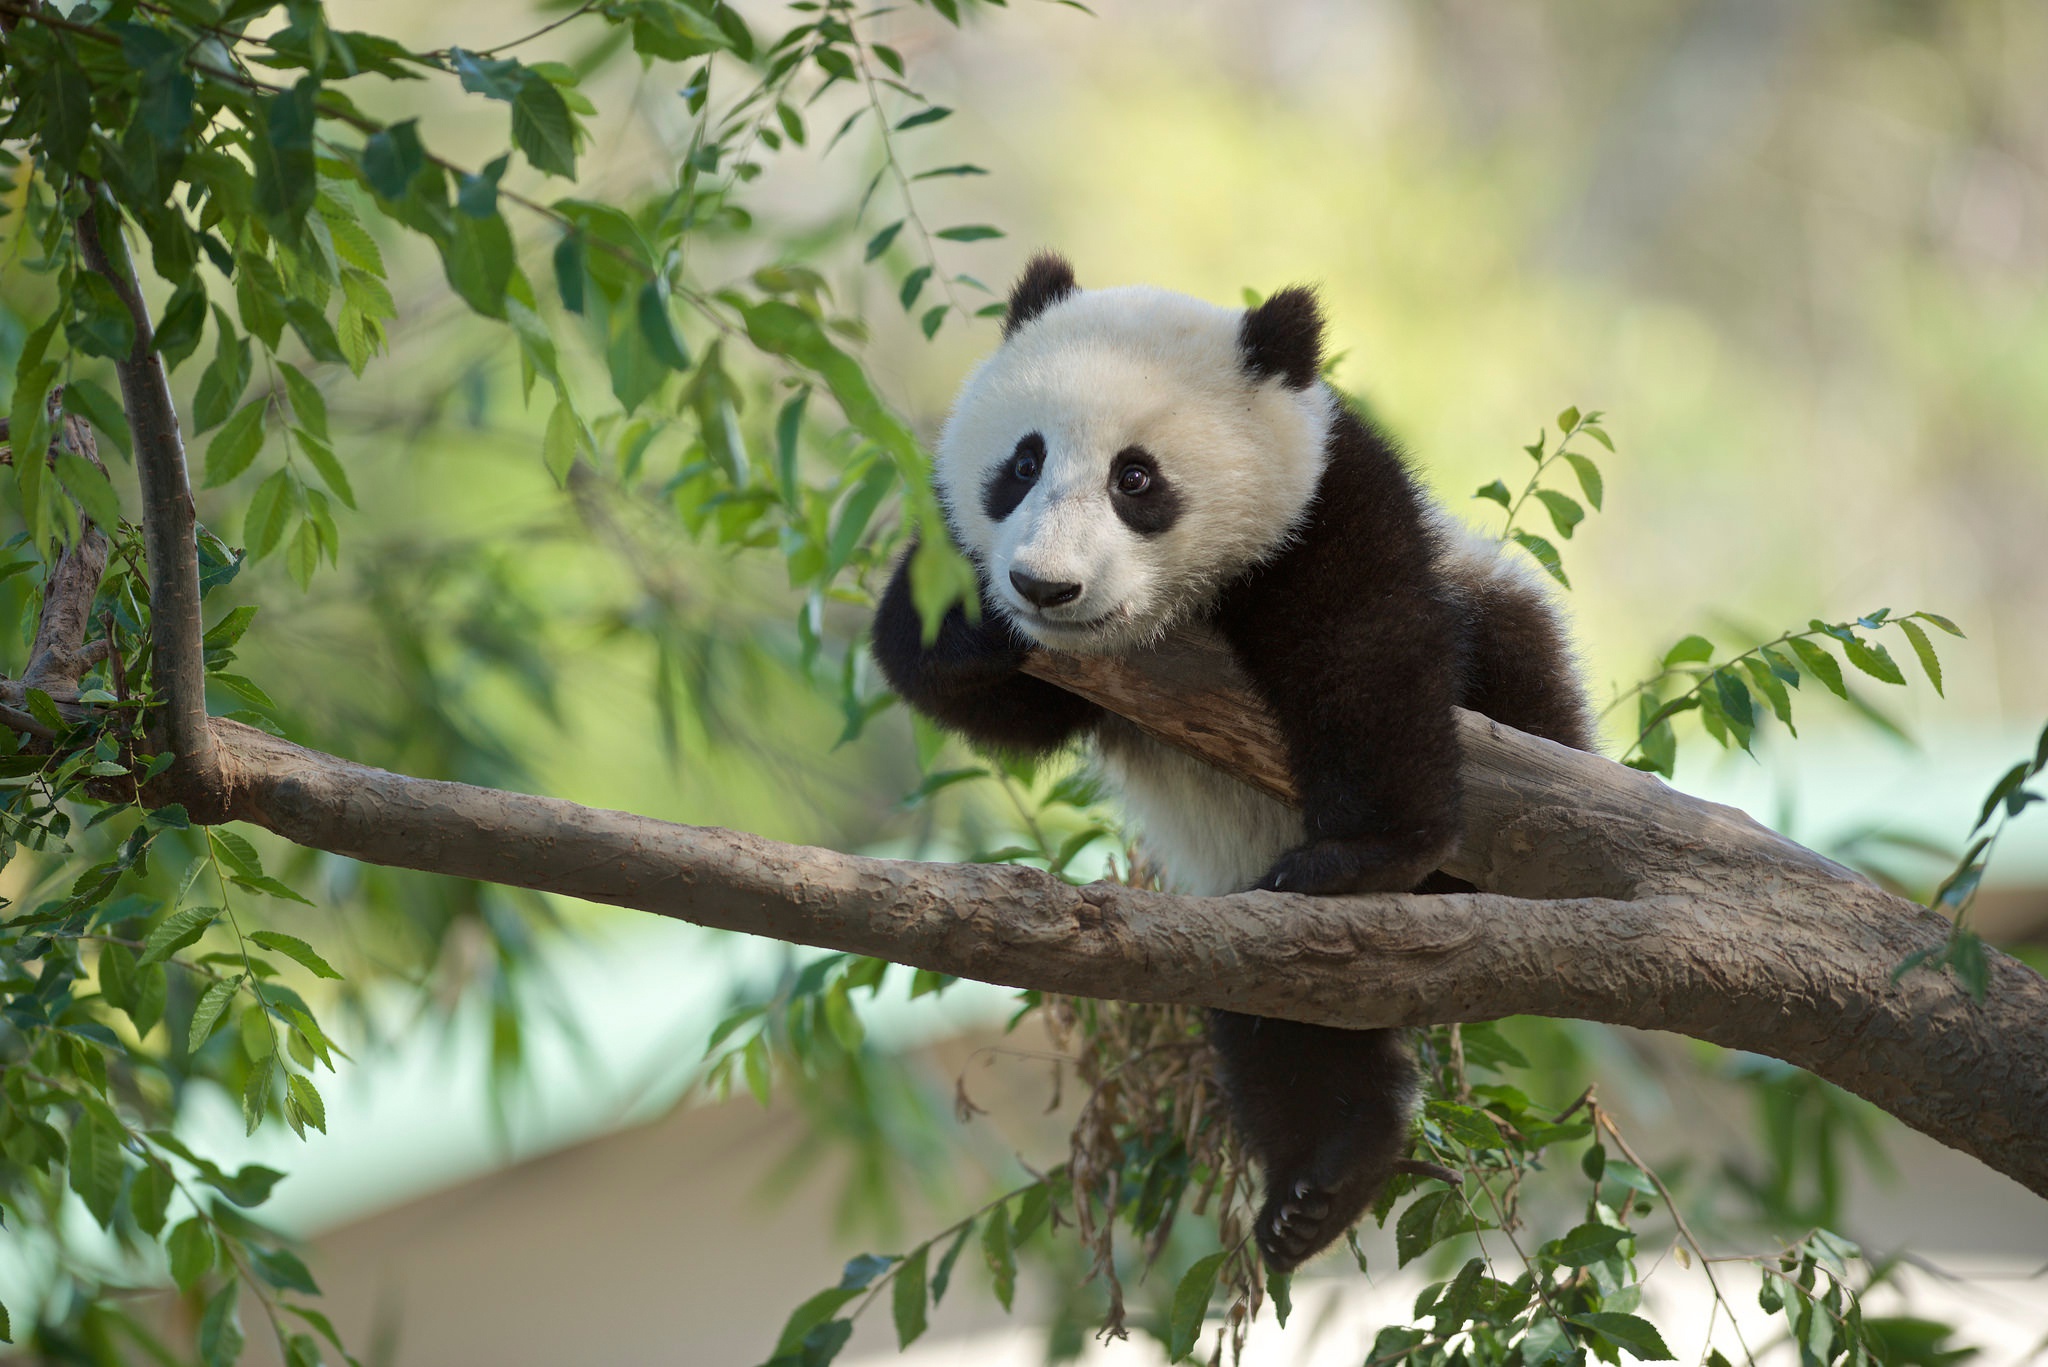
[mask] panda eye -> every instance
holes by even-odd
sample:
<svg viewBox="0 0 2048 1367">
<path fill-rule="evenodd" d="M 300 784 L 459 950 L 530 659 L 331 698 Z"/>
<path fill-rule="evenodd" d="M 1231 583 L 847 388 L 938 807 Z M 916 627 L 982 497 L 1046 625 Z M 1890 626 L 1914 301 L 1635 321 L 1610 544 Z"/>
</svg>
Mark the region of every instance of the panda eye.
<svg viewBox="0 0 2048 1367">
<path fill-rule="evenodd" d="M 1035 481 L 1040 472 L 1040 461 L 1036 454 L 1027 451 L 1018 453 L 1011 463 L 1011 474 L 1013 478 L 1026 482 Z"/>
<path fill-rule="evenodd" d="M 1120 493 L 1131 496 L 1143 494 L 1152 486 L 1153 476 L 1145 466 L 1135 463 L 1124 465 L 1119 474 L 1116 487 Z"/>
</svg>

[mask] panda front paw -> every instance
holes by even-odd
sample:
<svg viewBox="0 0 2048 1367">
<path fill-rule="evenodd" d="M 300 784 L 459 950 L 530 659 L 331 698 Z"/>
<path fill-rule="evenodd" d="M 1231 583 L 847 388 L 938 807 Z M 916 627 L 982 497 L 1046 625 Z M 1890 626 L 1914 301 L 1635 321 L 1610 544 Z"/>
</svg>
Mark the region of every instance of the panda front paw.
<svg viewBox="0 0 2048 1367">
<path fill-rule="evenodd" d="M 1032 650 L 1031 644 L 995 615 L 985 612 L 979 622 L 971 622 L 957 606 L 945 618 L 938 636 L 925 657 L 924 666 L 936 682 L 950 689 L 969 689 L 997 683 L 1016 674 Z"/>
<path fill-rule="evenodd" d="M 1260 890 L 1289 892 L 1317 896 L 1412 890 L 1435 869 L 1448 851 L 1432 842 L 1427 848 L 1399 847 L 1381 840 L 1321 840 L 1302 845 L 1283 854 L 1255 887 Z"/>
</svg>

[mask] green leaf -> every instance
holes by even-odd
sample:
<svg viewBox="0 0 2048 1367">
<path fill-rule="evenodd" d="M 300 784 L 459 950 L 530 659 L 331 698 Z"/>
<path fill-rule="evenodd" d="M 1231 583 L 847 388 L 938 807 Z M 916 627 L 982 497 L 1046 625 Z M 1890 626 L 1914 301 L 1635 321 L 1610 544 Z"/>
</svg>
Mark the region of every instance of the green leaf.
<svg viewBox="0 0 2048 1367">
<path fill-rule="evenodd" d="M 559 398 L 550 415 L 543 441 L 544 464 L 560 486 L 564 486 L 581 449 L 581 425 L 566 395 Z"/>
<path fill-rule="evenodd" d="M 565 309 L 572 314 L 583 314 L 585 306 L 585 287 L 587 275 L 584 240 L 579 233 L 569 232 L 558 242 L 552 258 L 558 291 Z"/>
<path fill-rule="evenodd" d="M 908 1348 L 927 1329 L 927 1262 L 930 1245 L 925 1243 L 906 1256 L 897 1271 L 892 1286 L 892 1313 L 900 1350 Z"/>
<path fill-rule="evenodd" d="M 238 989 L 241 979 L 237 977 L 213 982 L 199 1000 L 194 1009 L 187 1047 L 187 1053 L 196 1054 L 209 1038 Z"/>
<path fill-rule="evenodd" d="M 1588 457 L 1574 452 L 1565 452 L 1565 458 L 1575 472 L 1588 502 L 1597 510 L 1601 509 L 1604 495 L 1604 483 L 1596 463 Z M 1604 440 L 1604 434 L 1597 434 Z"/>
<path fill-rule="evenodd" d="M 1575 528 L 1585 517 L 1584 507 L 1567 495 L 1553 490 L 1539 489 L 1535 495 L 1545 506 L 1560 537 L 1569 540 Z"/>
<path fill-rule="evenodd" d="M 1908 619 L 1899 619 L 1897 625 L 1908 638 L 1923 669 L 1939 696 L 1943 696 L 1943 678 L 1939 659 L 1927 634 L 1916 622 Z"/>
<path fill-rule="evenodd" d="M 950 305 L 940 304 L 929 308 L 920 319 L 920 329 L 927 340 L 932 339 L 940 328 L 950 309 Z"/>
<path fill-rule="evenodd" d="M 121 1136 L 104 1125 L 87 1109 L 72 1127 L 69 1146 L 69 1185 L 81 1198 L 103 1230 L 110 1226 L 123 1181 L 125 1164 L 122 1157 Z"/>
<path fill-rule="evenodd" d="M 985 175 L 990 174 L 985 168 L 971 164 L 954 164 L 930 169 L 916 174 L 912 179 L 917 180 L 945 177 L 964 177 Z"/>
<path fill-rule="evenodd" d="M 282 539 L 294 509 L 291 478 L 287 470 L 280 468 L 262 482 L 252 497 L 244 516 L 243 537 L 252 558 L 260 560 L 274 550 Z"/>
<path fill-rule="evenodd" d="M 144 1162 L 129 1187 L 129 1205 L 137 1226 L 153 1238 L 159 1236 L 164 1228 L 169 1201 L 176 1190 L 172 1174 L 155 1162 Z"/>
<path fill-rule="evenodd" d="M 1567 1317 L 1571 1323 L 1595 1331 L 1638 1359 L 1648 1361 L 1676 1360 L 1654 1326 L 1636 1315 L 1610 1312 L 1585 1312 Z"/>
<path fill-rule="evenodd" d="M 862 1293 L 856 1288 L 833 1287 L 815 1295 L 798 1306 L 791 1314 L 778 1338 L 771 1361 L 796 1354 L 812 1331 L 827 1322 L 842 1307 Z"/>
<path fill-rule="evenodd" d="M 650 281 L 641 290 L 638 303 L 638 318 L 641 331 L 654 357 L 669 368 L 679 371 L 687 370 L 691 363 L 685 345 L 676 331 L 669 310 L 665 293 L 656 282 Z"/>
<path fill-rule="evenodd" d="M 1877 642 L 1858 639 L 1842 642 L 1843 655 L 1860 670 L 1886 683 L 1902 685 L 1906 682 L 1903 673 L 1884 647 Z"/>
<path fill-rule="evenodd" d="M 238 1316 L 239 1280 L 231 1275 L 209 1300 L 202 1314 L 198 1336 L 198 1346 L 201 1362 L 207 1367 L 231 1367 L 239 1358 L 245 1342 Z"/>
<path fill-rule="evenodd" d="M 1511 533 L 1512 539 L 1530 553 L 1547 572 L 1562 585 L 1569 588 L 1570 584 L 1562 568 L 1560 556 L 1554 545 L 1544 538 L 1518 529 Z"/>
<path fill-rule="evenodd" d="M 1703 663 L 1711 659 L 1715 647 L 1706 637 L 1692 633 L 1683 638 L 1668 650 L 1662 661 L 1662 667 L 1667 670 L 1682 663 Z"/>
<path fill-rule="evenodd" d="M 214 1238 L 206 1223 L 197 1216 L 185 1220 L 175 1227 L 166 1243 L 169 1265 L 174 1281 L 181 1291 L 189 1294 L 202 1278 L 212 1269 L 216 1254 Z"/>
<path fill-rule="evenodd" d="M 1495 502 L 1505 509 L 1512 507 L 1512 494 L 1503 481 L 1497 479 L 1491 483 L 1477 490 L 1474 497 L 1487 499 Z"/>
<path fill-rule="evenodd" d="M 230 481 L 248 468 L 264 444 L 264 419 L 268 399 L 260 398 L 242 407 L 214 436 L 207 449 L 203 482 L 204 487 L 217 487 Z"/>
<path fill-rule="evenodd" d="M 1228 1255 L 1228 1250 L 1220 1250 L 1198 1260 L 1190 1266 L 1176 1287 L 1171 1304 L 1167 1347 L 1170 1361 L 1180 1361 L 1189 1356 L 1199 1338 L 1221 1267 Z"/>
<path fill-rule="evenodd" d="M 1737 726 L 1745 729 L 1753 727 L 1755 722 L 1751 696 L 1741 677 L 1732 670 L 1724 668 L 1715 671 L 1711 677 L 1715 690 L 1715 695 L 1725 715 Z"/>
<path fill-rule="evenodd" d="M 87 271 L 76 276 L 70 300 L 73 314 L 65 324 L 66 337 L 74 349 L 85 354 L 126 361 L 133 350 L 136 338 L 135 319 L 111 284 L 97 273 Z"/>
<path fill-rule="evenodd" d="M 969 225 L 945 228 L 934 235 L 941 240 L 957 242 L 970 242 L 1002 238 L 1006 234 L 1001 230 L 989 225 Z"/>
<path fill-rule="evenodd" d="M 59 481 L 84 513 L 99 527 L 111 531 L 118 528 L 121 514 L 118 498 L 106 473 L 79 455 L 67 450 L 59 450 L 54 463 Z"/>
<path fill-rule="evenodd" d="M 57 58 L 51 65 L 44 83 L 44 117 L 41 132 L 42 149 L 56 164 L 75 171 L 80 156 L 90 139 L 92 120 L 91 87 L 86 76 L 62 48 L 56 48 Z"/>
<path fill-rule="evenodd" d="M 84 418 L 119 449 L 123 456 L 132 459 L 132 447 L 127 419 L 121 404 L 103 387 L 89 378 L 75 377 L 67 381 L 63 393 L 63 407 L 65 411 Z"/>
<path fill-rule="evenodd" d="M 253 101 L 257 116 L 248 147 L 255 171 L 254 199 L 256 211 L 268 220 L 274 235 L 289 241 L 313 206 L 317 191 L 314 149 L 316 103 L 320 88 L 318 79 L 310 74 L 300 79 L 291 90 Z"/>
<path fill-rule="evenodd" d="M 309 519 L 301 519 L 287 547 L 285 563 L 289 575 L 302 591 L 307 590 L 318 565 L 320 540 L 318 530 Z"/>
<path fill-rule="evenodd" d="M 871 262 L 883 255 L 894 241 L 905 225 L 906 220 L 899 220 L 880 230 L 871 237 L 866 246 L 864 260 Z"/>
<path fill-rule="evenodd" d="M 953 109 L 943 106 L 933 105 L 905 117 L 895 125 L 895 131 L 899 132 L 942 121 L 953 113 Z"/>
<path fill-rule="evenodd" d="M 913 308 L 925 284 L 932 274 L 932 266 L 922 265 L 914 268 L 905 275 L 899 293 L 899 299 L 906 313 Z"/>
<path fill-rule="evenodd" d="M 847 563 L 873 515 L 881 502 L 898 483 L 896 470 L 888 460 L 876 461 L 842 505 L 828 546 L 828 569 L 833 573 Z"/>
<path fill-rule="evenodd" d="M 143 953 L 138 962 L 138 968 L 161 962 L 177 951 L 195 942 L 221 913 L 217 907 L 195 907 L 175 912 L 164 920 L 146 939 Z"/>
<path fill-rule="evenodd" d="M 1470 1231 L 1478 1227 L 1456 1190 L 1440 1189 L 1419 1195 L 1403 1212 L 1397 1223 L 1396 1243 L 1399 1265 L 1404 1266 L 1436 1243 L 1457 1234 Z"/>
<path fill-rule="evenodd" d="M 216 1171 L 202 1171 L 202 1178 L 238 1206 L 250 1208 L 263 1204 L 276 1184 L 284 1175 L 276 1170 L 260 1165 L 250 1164 L 242 1167 L 231 1177 Z"/>
<path fill-rule="evenodd" d="M 1958 638 L 1964 637 L 1962 630 L 1948 618 L 1940 615 L 1920 610 L 1913 615 Z"/>
<path fill-rule="evenodd" d="M 984 1260 L 990 1271 L 995 1295 L 1006 1312 L 1011 1311 L 1015 1288 L 1016 1266 L 1006 1205 L 998 1205 L 989 1217 L 983 1229 L 981 1244 Z"/>
<path fill-rule="evenodd" d="M 252 1136 L 258 1131 L 266 1114 L 271 1090 L 273 1066 L 268 1060 L 251 1068 L 242 1096 L 242 1109 L 245 1122 L 245 1134 Z"/>
<path fill-rule="evenodd" d="M 1561 1266 L 1582 1267 L 1604 1262 L 1616 1256 L 1622 1243 L 1635 1237 L 1631 1230 L 1589 1221 L 1580 1225 L 1545 1247 L 1544 1253 Z"/>
<path fill-rule="evenodd" d="M 1579 425 L 1581 417 L 1580 411 L 1575 405 L 1560 412 L 1557 417 L 1557 425 L 1561 432 L 1568 434 Z"/>
<path fill-rule="evenodd" d="M 573 117 L 560 91 L 544 78 L 533 77 L 522 83 L 512 108 L 512 132 L 514 143 L 533 165 L 542 172 L 574 179 L 575 171 L 575 129 Z"/>
<path fill-rule="evenodd" d="M 1267 1296 L 1273 1305 L 1278 1325 L 1283 1331 L 1292 1312 L 1291 1291 L 1291 1275 L 1268 1268 L 1265 1284 Z"/>
<path fill-rule="evenodd" d="M 1788 643 L 1808 674 L 1818 679 L 1835 695 L 1846 700 L 1848 695 L 1840 665 L 1817 643 L 1804 637 L 1791 639 Z"/>
<path fill-rule="evenodd" d="M 953 1268 L 966 1242 L 974 1231 L 975 1221 L 970 1219 L 965 1221 L 941 1260 L 932 1278 L 932 1303 L 935 1308 L 940 1302 L 948 1287 Z"/>
<path fill-rule="evenodd" d="M 311 1079 L 303 1075 L 294 1073 L 289 1075 L 288 1082 L 287 1101 L 305 1123 L 322 1133 L 326 1133 L 326 1120 L 323 1100 Z"/>
<path fill-rule="evenodd" d="M 294 428 L 293 433 L 298 440 L 300 448 L 323 482 L 345 506 L 354 509 L 356 505 L 351 485 L 339 460 L 326 440 L 308 431 Z"/>
<path fill-rule="evenodd" d="M 263 947 L 288 956 L 312 971 L 318 978 L 341 979 L 343 975 L 333 968 L 305 940 L 279 932 L 265 930 L 255 932 L 248 937 Z"/>
</svg>

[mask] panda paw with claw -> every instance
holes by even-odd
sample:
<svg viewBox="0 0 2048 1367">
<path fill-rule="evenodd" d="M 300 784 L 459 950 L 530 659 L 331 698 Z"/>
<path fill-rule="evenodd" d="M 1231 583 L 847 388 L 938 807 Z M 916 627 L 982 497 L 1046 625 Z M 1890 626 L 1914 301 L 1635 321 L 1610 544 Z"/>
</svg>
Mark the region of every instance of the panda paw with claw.
<svg viewBox="0 0 2048 1367">
<path fill-rule="evenodd" d="M 1411 891 L 1436 868 L 1446 851 L 1433 842 L 1418 851 L 1415 845 L 1397 847 L 1390 841 L 1327 839 L 1306 844 L 1283 854 L 1255 887 L 1260 890 L 1321 895 Z"/>
</svg>

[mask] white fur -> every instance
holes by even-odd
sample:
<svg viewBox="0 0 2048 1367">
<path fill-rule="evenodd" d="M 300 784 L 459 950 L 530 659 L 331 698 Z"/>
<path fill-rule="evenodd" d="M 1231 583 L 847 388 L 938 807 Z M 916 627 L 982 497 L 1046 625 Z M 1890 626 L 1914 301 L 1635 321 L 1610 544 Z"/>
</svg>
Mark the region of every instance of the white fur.
<svg viewBox="0 0 2048 1367">
<path fill-rule="evenodd" d="M 1284 544 L 1301 524 L 1320 478 L 1336 399 L 1322 384 L 1295 391 L 1273 378 L 1258 383 L 1245 369 L 1237 338 L 1244 313 L 1149 286 L 1075 292 L 1024 325 L 969 377 L 941 434 L 934 481 L 958 538 L 983 566 L 996 606 L 1031 638 L 1067 651 L 1115 651 L 1151 640 L 1210 601 L 1219 587 Z M 1170 531 L 1149 538 L 1127 528 L 1113 512 L 1110 487 L 1116 453 L 1133 445 L 1144 447 L 1182 498 L 1183 514 Z M 1047 444 L 1042 473 L 1026 499 L 1000 523 L 982 510 L 984 485 L 1032 431 Z M 1078 599 L 1051 609 L 1037 609 L 1015 593 L 1008 578 L 1013 568 L 1041 579 L 1082 584 Z"/>
</svg>

